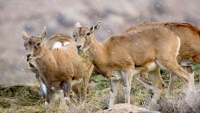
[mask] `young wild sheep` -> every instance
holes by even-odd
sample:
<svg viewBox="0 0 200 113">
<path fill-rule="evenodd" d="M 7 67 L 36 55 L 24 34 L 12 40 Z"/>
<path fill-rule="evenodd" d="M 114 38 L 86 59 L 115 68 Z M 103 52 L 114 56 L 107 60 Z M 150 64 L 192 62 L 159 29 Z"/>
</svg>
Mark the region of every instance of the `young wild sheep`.
<svg viewBox="0 0 200 113">
<path fill-rule="evenodd" d="M 70 36 L 63 34 L 56 34 L 52 36 L 47 42 L 47 46 L 49 49 L 50 50 L 57 48 L 64 47 L 64 46 L 66 47 L 68 46 L 70 42 L 74 42 L 72 38 Z M 44 83 L 43 79 L 39 76 L 39 72 L 37 68 L 36 67 L 34 62 L 27 62 L 28 66 L 28 67 L 30 70 L 32 72 L 36 74 L 36 77 L 40 85 L 40 96 L 44 98 L 46 95 L 46 85 Z"/>
<path fill-rule="evenodd" d="M 77 89 L 81 90 L 83 96 L 81 100 L 83 101 L 83 105 L 87 97 L 87 89 L 89 81 L 93 71 L 94 66 L 92 64 L 87 58 L 87 54 L 86 56 L 83 52 L 81 55 L 81 59 L 83 63 L 85 70 L 87 70 L 86 76 L 83 78 L 83 82 L 81 86 L 80 85 L 76 86 L 79 88 L 74 87 L 74 90 L 72 91 L 76 91 L 75 93 L 77 94 L 78 93 Z M 55 34 L 57 35 L 53 35 L 47 42 L 47 48 L 48 46 L 49 50 L 51 50 L 62 47 L 66 47 L 71 43 L 73 42 L 74 44 L 74 40 L 69 36 L 64 34 Z M 45 96 L 46 86 L 43 81 L 41 77 L 40 78 L 39 73 L 36 67 L 37 66 L 35 66 L 30 62 L 29 61 L 29 66 L 30 70 L 34 73 L 36 73 L 36 77 L 38 80 L 40 84 L 40 87 L 41 91 L 40 89 L 41 95 L 42 93 L 44 97 Z"/>
<path fill-rule="evenodd" d="M 180 77 L 184 79 L 189 83 L 189 87 L 193 87 L 191 80 L 190 75 L 181 68 L 178 64 L 176 58 L 179 52 L 180 42 L 179 38 L 172 33 L 166 29 L 157 27 L 148 28 L 128 33 L 117 36 L 114 36 L 110 38 L 103 43 L 98 42 L 95 37 L 93 33 L 100 27 L 100 22 L 89 28 L 87 27 L 82 27 L 79 22 L 75 24 L 75 28 L 73 32 L 77 43 L 77 47 L 79 51 L 87 51 L 89 58 L 96 68 L 101 72 L 103 76 L 109 79 L 111 85 L 110 94 L 109 107 L 113 106 L 117 91 L 118 85 L 120 81 L 124 81 L 123 82 L 125 97 L 125 103 L 130 103 L 130 92 L 131 86 L 132 76 L 145 71 L 149 72 L 150 74 L 154 74 L 156 69 L 158 68 L 157 66 L 168 69 Z"/>
<path fill-rule="evenodd" d="M 53 100 L 55 91 L 62 89 L 64 93 L 64 98 L 65 100 L 69 100 L 69 96 L 71 88 L 74 86 L 82 82 L 84 75 L 85 77 L 85 72 L 83 64 L 78 54 L 76 47 L 76 43 L 71 43 L 66 47 L 57 48 L 50 51 L 44 42 L 44 39 L 46 35 L 46 30 L 45 26 L 42 33 L 40 36 L 36 36 L 28 37 L 28 35 L 23 30 L 22 35 L 22 36 L 24 40 L 24 45 L 28 53 L 27 56 L 27 61 L 30 62 L 34 61 L 39 72 L 39 76 L 43 79 L 47 89 L 46 91 L 47 93 L 45 104 L 45 112 L 49 106 L 49 103 L 51 106 L 51 101 Z"/>
</svg>

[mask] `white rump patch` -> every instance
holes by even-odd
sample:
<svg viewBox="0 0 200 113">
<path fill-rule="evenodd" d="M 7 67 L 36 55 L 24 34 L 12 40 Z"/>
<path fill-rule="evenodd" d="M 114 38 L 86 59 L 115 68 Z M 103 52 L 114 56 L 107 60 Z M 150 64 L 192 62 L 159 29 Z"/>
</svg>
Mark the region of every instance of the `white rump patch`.
<svg viewBox="0 0 200 113">
<path fill-rule="evenodd" d="M 67 41 L 65 41 L 63 45 L 61 42 L 55 42 L 52 49 L 53 49 L 59 48 L 66 47 L 71 43 Z"/>
<path fill-rule="evenodd" d="M 59 48 L 63 47 L 62 46 L 62 43 L 60 42 L 55 42 L 52 49 Z"/>
<path fill-rule="evenodd" d="M 67 47 L 69 44 L 69 42 L 67 41 L 65 42 L 64 43 L 64 47 Z"/>
</svg>

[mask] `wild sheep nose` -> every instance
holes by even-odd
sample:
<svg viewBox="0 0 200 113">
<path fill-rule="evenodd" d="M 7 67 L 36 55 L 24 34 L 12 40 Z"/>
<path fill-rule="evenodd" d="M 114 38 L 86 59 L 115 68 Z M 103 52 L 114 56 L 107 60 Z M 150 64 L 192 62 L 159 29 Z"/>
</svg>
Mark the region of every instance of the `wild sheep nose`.
<svg viewBox="0 0 200 113">
<path fill-rule="evenodd" d="M 81 47 L 81 46 L 82 45 L 78 45 L 76 46 L 79 51 Z"/>
<path fill-rule="evenodd" d="M 30 54 L 25 55 L 27 56 L 28 59 L 31 55 L 32 54 Z"/>
<path fill-rule="evenodd" d="M 28 57 L 26 59 L 28 63 L 29 59 L 30 61 L 31 54 L 27 54 L 26 56 Z"/>
</svg>

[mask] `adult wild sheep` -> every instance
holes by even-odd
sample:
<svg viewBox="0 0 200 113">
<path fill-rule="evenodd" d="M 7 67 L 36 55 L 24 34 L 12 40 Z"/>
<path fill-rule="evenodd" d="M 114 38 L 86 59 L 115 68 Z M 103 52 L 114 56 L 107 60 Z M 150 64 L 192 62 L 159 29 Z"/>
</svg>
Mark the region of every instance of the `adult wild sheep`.
<svg viewBox="0 0 200 113">
<path fill-rule="evenodd" d="M 191 66 L 195 64 L 199 64 L 200 62 L 200 30 L 196 27 L 188 23 L 169 22 L 144 22 L 144 23 L 132 26 L 126 30 L 125 29 L 124 34 L 137 30 L 150 27 L 161 27 L 167 29 L 172 32 L 177 36 L 180 38 L 180 42 L 181 42 L 179 53 L 177 57 L 177 59 L 180 65 L 184 67 L 188 72 L 193 73 L 192 70 Z M 170 83 L 168 88 L 167 95 L 170 95 L 171 93 L 172 88 L 171 88 L 173 81 L 172 81 L 173 76 L 171 79 L 170 77 Z M 159 81 L 160 79 L 159 80 L 160 73 L 158 73 L 151 77 L 153 81 L 155 79 Z M 162 83 L 162 81 L 160 81 L 160 84 L 158 83 L 160 86 Z M 142 82 L 145 83 L 145 82 L 146 81 Z M 148 86 L 147 83 L 146 86 Z M 192 63 L 191 61 L 192 59 Z M 187 61 L 188 60 L 190 61 Z"/>
<path fill-rule="evenodd" d="M 179 65 L 176 59 L 179 51 L 180 46 L 180 42 L 179 38 L 172 33 L 166 29 L 157 27 L 153 27 L 140 30 L 124 34 L 117 36 L 113 36 L 107 40 L 103 43 L 98 42 L 93 34 L 95 30 L 99 29 L 100 25 L 100 21 L 90 28 L 86 27 L 82 27 L 79 22 L 75 24 L 75 28 L 73 32 L 77 43 L 77 47 L 79 51 L 85 51 L 89 54 L 89 58 L 96 68 L 98 68 L 102 75 L 110 80 L 111 87 L 110 94 L 109 107 L 111 107 L 114 103 L 115 98 L 117 93 L 117 89 L 121 80 L 123 82 L 125 97 L 125 103 L 130 103 L 130 92 L 131 86 L 132 76 L 145 71 L 149 72 L 150 74 L 154 74 L 158 66 L 165 68 L 171 71 L 180 77 L 184 79 L 189 83 L 189 87 L 193 87 L 189 73 L 185 72 Z"/>
</svg>

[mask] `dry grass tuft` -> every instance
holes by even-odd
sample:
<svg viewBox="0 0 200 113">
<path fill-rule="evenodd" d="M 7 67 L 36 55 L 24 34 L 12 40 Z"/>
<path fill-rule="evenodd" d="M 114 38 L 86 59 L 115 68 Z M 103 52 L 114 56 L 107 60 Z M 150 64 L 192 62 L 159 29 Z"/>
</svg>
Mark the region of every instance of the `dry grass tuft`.
<svg viewBox="0 0 200 113">
<path fill-rule="evenodd" d="M 185 96 L 186 95 L 181 95 L 178 97 L 173 97 L 169 98 L 163 97 L 158 101 L 160 102 L 158 102 L 161 108 L 160 111 L 166 113 L 174 113 L 181 112 L 190 111 L 191 113 L 191 109 L 184 100 Z"/>
<path fill-rule="evenodd" d="M 179 94 L 169 98 L 163 97 L 158 101 L 160 102 L 158 102 L 161 107 L 160 111 L 166 113 L 178 113 L 176 112 L 185 113 L 195 113 L 200 112 L 200 93 L 195 91 L 189 91 L 185 94 L 183 93 L 179 93 Z"/>
<path fill-rule="evenodd" d="M 171 97 L 167 98 L 164 94 L 158 102 L 160 108 L 159 112 L 160 111 L 164 113 L 191 113 L 200 112 L 200 92 L 188 90 L 184 91 L 184 87 L 185 87 L 184 83 L 181 79 L 177 77 L 175 80 L 173 93 Z M 198 81 L 197 78 L 195 78 L 195 81 Z M 199 83 L 197 82 L 196 82 L 197 84 Z"/>
<path fill-rule="evenodd" d="M 36 113 L 34 112 L 40 113 L 44 112 L 44 99 L 40 98 L 39 91 L 39 85 L 20 84 L 22 85 L 0 85 L 0 112 L 3 113 L 9 113 L 13 112 L 22 113 L 27 113 L 27 111 L 31 113 Z M 90 83 L 88 87 L 88 92 L 87 99 L 84 105 L 69 105 L 68 110 L 64 110 L 59 108 L 58 104 L 54 107 L 50 109 L 50 113 L 52 112 L 61 113 L 92 113 L 107 109 L 108 108 L 109 96 L 109 92 L 110 88 L 109 85 L 108 80 L 101 76 L 94 76 L 93 78 L 92 76 Z M 189 112 L 191 113 L 195 112 L 199 112 L 200 104 L 200 93 L 196 91 L 197 92 L 189 92 L 185 94 L 183 92 L 183 82 L 177 78 L 175 81 L 175 86 L 173 94 L 173 97 L 169 98 L 165 98 L 163 94 L 162 97 L 158 102 L 159 106 L 159 111 L 163 112 L 164 113 L 174 113 L 181 112 L 185 113 Z M 147 107 L 148 104 L 152 95 L 151 91 L 145 88 L 139 83 L 137 81 L 133 80 L 132 84 L 131 93 L 131 104 L 142 107 Z M 124 103 L 124 94 L 122 89 L 122 85 L 120 85 L 117 96 L 116 100 L 116 104 L 119 103 Z"/>
<path fill-rule="evenodd" d="M 0 111 L 5 112 L 13 112 L 17 111 L 21 113 L 26 113 L 27 111 L 34 112 L 42 112 L 43 110 L 43 99 L 40 98 L 39 91 L 39 86 L 37 85 L 26 85 L 20 84 L 22 85 L 0 85 Z"/>
<path fill-rule="evenodd" d="M 192 109 L 193 110 L 196 112 L 199 112 L 200 110 L 200 88 L 196 88 L 196 90 L 194 91 L 188 90 L 186 94 L 186 98 L 185 99 L 189 107 L 190 106 Z"/>
</svg>

